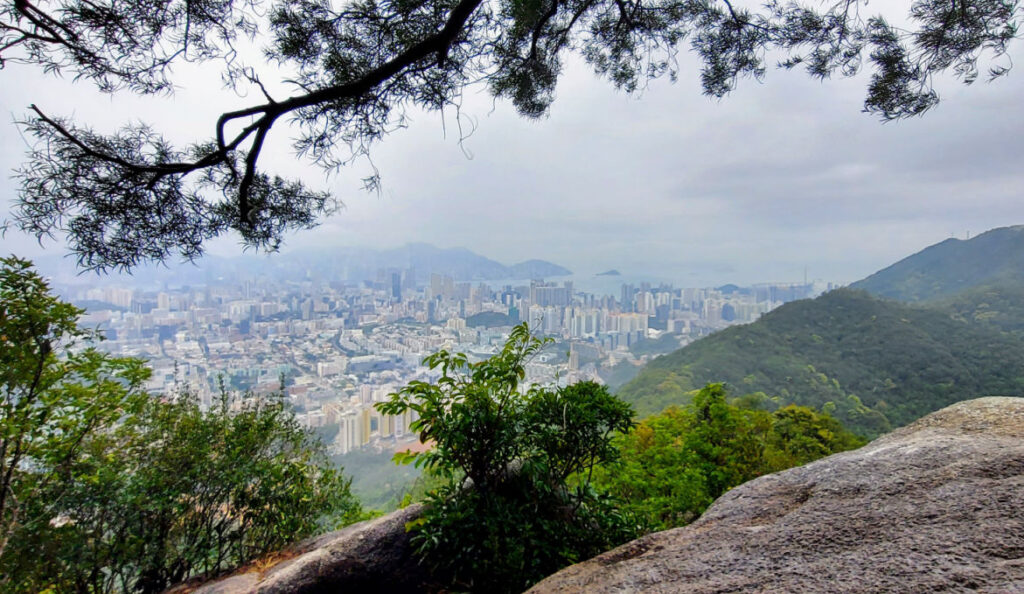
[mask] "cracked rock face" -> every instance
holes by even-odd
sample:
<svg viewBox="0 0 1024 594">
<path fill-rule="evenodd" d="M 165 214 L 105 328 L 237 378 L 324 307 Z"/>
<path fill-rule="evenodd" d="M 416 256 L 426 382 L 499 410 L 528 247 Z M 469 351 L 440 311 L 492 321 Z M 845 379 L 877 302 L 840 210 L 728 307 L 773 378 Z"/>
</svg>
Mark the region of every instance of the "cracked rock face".
<svg viewBox="0 0 1024 594">
<path fill-rule="evenodd" d="M 728 592 L 976 592 L 1024 594 L 1024 398 L 991 398 L 960 402 L 887 435 L 858 450 L 838 454 L 798 468 L 759 478 L 725 493 L 698 521 L 686 527 L 652 534 L 554 574 L 529 591 L 537 593 L 572 592 L 588 593 L 663 592 L 721 593 Z"/>
</svg>

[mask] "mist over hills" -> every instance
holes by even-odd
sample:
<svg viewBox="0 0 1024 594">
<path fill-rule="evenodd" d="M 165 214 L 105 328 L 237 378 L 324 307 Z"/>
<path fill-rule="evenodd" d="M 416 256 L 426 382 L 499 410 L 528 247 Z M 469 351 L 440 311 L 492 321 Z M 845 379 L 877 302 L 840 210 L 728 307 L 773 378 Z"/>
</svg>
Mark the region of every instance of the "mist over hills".
<svg viewBox="0 0 1024 594">
<path fill-rule="evenodd" d="M 788 303 L 751 324 L 726 329 L 652 361 L 617 393 L 635 405 L 641 417 L 689 400 L 689 392 L 709 382 L 726 381 L 734 396 L 762 392 L 775 399 L 764 402 L 770 407 L 791 402 L 826 409 L 852 429 L 872 437 L 958 400 L 989 395 L 1021 395 L 1024 387 L 1024 226 L 995 229 L 967 241 L 949 240 L 930 247 L 843 289 L 809 300 Z"/>
<path fill-rule="evenodd" d="M 131 284 L 141 285 L 165 283 L 169 277 L 177 284 L 203 284 L 217 279 L 239 276 L 256 278 L 260 276 L 282 280 L 303 280 L 309 278 L 355 282 L 377 280 L 379 273 L 415 271 L 417 283 L 429 282 L 431 274 L 448 275 L 458 282 L 513 279 L 523 280 L 571 275 L 570 270 L 548 261 L 533 259 L 508 266 L 464 248 L 440 248 L 424 243 L 414 243 L 387 250 L 352 247 L 326 248 L 267 255 L 244 254 L 229 258 L 207 255 L 193 263 L 150 264 L 141 266 L 123 278 Z M 98 278 L 77 270 L 72 259 L 54 256 L 42 258 L 37 264 L 45 273 L 62 281 L 83 283 Z M 101 277 L 105 283 L 112 277 Z"/>
<path fill-rule="evenodd" d="M 428 282 L 431 274 L 440 274 L 450 276 L 457 281 L 469 281 L 537 278 L 563 276 L 571 274 L 570 270 L 547 261 L 535 259 L 507 266 L 462 247 L 443 249 L 424 243 L 414 243 L 388 250 L 377 250 L 356 248 L 335 250 L 330 253 L 300 253 L 315 267 L 317 272 L 330 278 L 342 278 L 350 280 L 375 279 L 379 270 L 403 270 L 414 269 L 418 282 Z"/>
</svg>

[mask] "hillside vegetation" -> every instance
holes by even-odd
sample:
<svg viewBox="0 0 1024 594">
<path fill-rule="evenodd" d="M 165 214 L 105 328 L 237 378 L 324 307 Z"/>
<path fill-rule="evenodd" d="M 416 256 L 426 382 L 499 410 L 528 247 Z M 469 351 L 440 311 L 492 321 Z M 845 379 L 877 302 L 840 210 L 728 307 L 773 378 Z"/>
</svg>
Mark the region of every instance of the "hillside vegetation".
<svg viewBox="0 0 1024 594">
<path fill-rule="evenodd" d="M 932 306 L 949 312 L 954 318 L 982 325 L 1020 337 L 1024 337 L 1024 285 L 999 284 L 974 287 L 956 295 L 932 302 Z"/>
<path fill-rule="evenodd" d="M 695 519 L 716 499 L 726 491 L 756 477 L 793 467 L 839 452 L 861 447 L 865 441 L 851 433 L 833 418 L 804 407 L 790 405 L 770 413 L 759 408 L 761 401 L 751 398 L 728 401 L 722 384 L 710 384 L 699 391 L 687 407 L 668 407 L 664 412 L 647 418 L 632 431 L 616 437 L 619 458 L 595 474 L 595 483 L 620 499 L 623 510 L 635 515 L 651 529 L 662 530 L 687 524 Z"/>
<path fill-rule="evenodd" d="M 870 438 L 958 400 L 987 395 L 1019 394 L 1024 388 L 1024 344 L 1019 337 L 998 330 L 1015 326 L 967 297 L 948 306 L 960 308 L 955 316 L 948 309 L 927 308 L 878 299 L 861 290 L 841 289 L 815 299 L 788 303 L 751 324 L 726 329 L 651 362 L 638 376 L 619 390 L 620 397 L 633 404 L 641 418 L 660 411 L 667 406 L 689 401 L 692 391 L 710 382 L 726 382 L 736 394 L 763 392 L 772 395 L 777 406 L 790 403 L 818 408 L 830 412 L 853 430 Z M 991 296 L 1010 299 L 1012 295 L 999 291 Z M 987 318 L 987 323 L 975 323 L 978 317 Z"/>
<path fill-rule="evenodd" d="M 515 325 L 513 321 L 506 313 L 488 311 L 484 311 L 467 317 L 466 322 L 467 327 L 474 328 L 480 327 L 489 328 Z"/>
</svg>

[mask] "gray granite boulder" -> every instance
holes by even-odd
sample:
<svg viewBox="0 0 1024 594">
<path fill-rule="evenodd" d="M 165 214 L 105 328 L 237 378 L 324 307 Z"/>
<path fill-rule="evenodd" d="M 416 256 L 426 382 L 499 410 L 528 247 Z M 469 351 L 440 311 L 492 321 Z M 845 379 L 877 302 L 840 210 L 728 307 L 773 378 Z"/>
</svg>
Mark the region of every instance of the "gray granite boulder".
<svg viewBox="0 0 1024 594">
<path fill-rule="evenodd" d="M 266 566 L 258 563 L 227 577 L 197 586 L 182 586 L 172 589 L 173 593 L 209 594 L 302 594 L 344 592 L 373 594 L 410 593 L 429 591 L 427 575 L 413 556 L 405 525 L 421 515 L 422 506 L 417 504 L 381 517 L 354 525 L 304 541 L 283 552 L 281 561 Z"/>
<path fill-rule="evenodd" d="M 1024 593 L 1024 398 L 984 398 L 955 404 L 881 438 L 860 449 L 751 481 L 723 495 L 698 521 L 686 527 L 654 533 L 554 574 L 531 589 L 530 593 L 725 592 L 801 593 L 808 592 L 890 593 L 951 592 Z"/>
</svg>

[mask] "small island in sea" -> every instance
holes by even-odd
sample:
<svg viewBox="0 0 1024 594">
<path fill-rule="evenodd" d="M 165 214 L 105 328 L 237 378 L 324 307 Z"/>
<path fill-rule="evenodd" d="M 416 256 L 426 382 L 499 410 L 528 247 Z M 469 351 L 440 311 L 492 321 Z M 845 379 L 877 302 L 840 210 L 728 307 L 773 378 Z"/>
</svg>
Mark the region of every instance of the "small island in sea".
<svg viewBox="0 0 1024 594">
<path fill-rule="evenodd" d="M 596 276 L 621 276 L 621 274 L 618 270 L 614 269 L 609 270 L 595 275 Z"/>
</svg>

